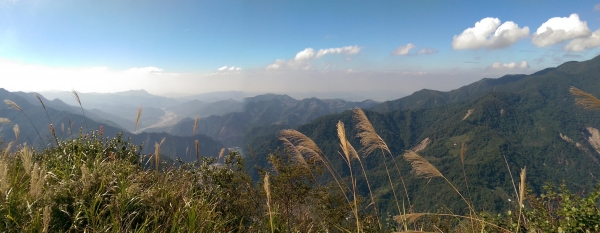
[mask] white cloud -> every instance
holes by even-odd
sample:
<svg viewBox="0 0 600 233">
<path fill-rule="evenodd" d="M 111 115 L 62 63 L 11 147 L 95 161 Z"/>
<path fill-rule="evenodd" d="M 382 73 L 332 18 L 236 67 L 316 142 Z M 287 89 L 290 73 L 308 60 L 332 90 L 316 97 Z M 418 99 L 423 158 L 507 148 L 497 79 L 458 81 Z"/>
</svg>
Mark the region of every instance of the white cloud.
<svg viewBox="0 0 600 233">
<path fill-rule="evenodd" d="M 588 37 L 583 38 L 579 38 L 571 40 L 564 48 L 565 51 L 570 51 L 579 52 L 585 50 L 594 48 L 600 46 L 600 30 L 597 30 Z"/>
<path fill-rule="evenodd" d="M 420 50 L 416 53 L 420 55 L 421 54 L 433 54 L 438 52 L 438 50 L 434 48 L 424 48 Z"/>
<path fill-rule="evenodd" d="M 529 67 L 529 63 L 528 65 L 527 61 L 523 61 L 519 63 L 515 62 L 507 63 L 502 63 L 498 62 L 494 63 L 488 67 L 488 69 L 501 70 L 505 70 L 524 69 L 528 69 Z"/>
<path fill-rule="evenodd" d="M 481 48 L 492 49 L 497 49 L 509 47 L 520 39 L 528 37 L 529 33 L 529 28 L 527 27 L 519 28 L 517 24 L 511 21 L 507 21 L 502 24 L 498 18 L 492 18 L 488 17 L 476 22 L 474 27 L 465 29 L 460 35 L 455 35 L 452 42 L 453 49 L 459 50 L 468 49 L 477 49 Z"/>
<path fill-rule="evenodd" d="M 600 11 L 600 4 L 596 4 L 593 9 L 595 10 L 593 11 Z"/>
<path fill-rule="evenodd" d="M 97 91 L 109 92 L 124 91 L 134 89 L 146 88 L 150 85 L 158 85 L 166 79 L 170 79 L 178 76 L 178 74 L 166 73 L 161 69 L 153 66 L 143 67 L 136 67 L 124 70 L 115 70 L 104 67 L 78 68 L 58 67 L 52 67 L 48 66 L 27 64 L 3 59 L 0 58 L 0 83 L 2 83 L 2 87 L 11 90 L 31 91 L 52 90 L 63 90 L 68 91 L 72 89 L 84 92 L 99 92 Z M 150 84 L 149 80 L 159 80 L 154 84 Z"/>
<path fill-rule="evenodd" d="M 414 44 L 410 43 L 407 44 L 399 47 L 395 49 L 392 53 L 394 55 L 408 55 L 411 49 L 412 49 L 416 46 Z"/>
<path fill-rule="evenodd" d="M 314 49 L 310 48 L 306 48 L 306 49 L 296 54 L 295 58 L 294 59 L 298 61 L 303 60 L 311 59 L 313 58 L 315 54 Z"/>
<path fill-rule="evenodd" d="M 317 54 L 316 57 L 317 59 L 325 55 L 330 54 L 345 54 L 349 55 L 356 54 L 359 52 L 360 52 L 361 48 L 357 46 L 345 46 L 347 47 L 338 48 L 320 49 Z"/>
<path fill-rule="evenodd" d="M 346 47 L 335 48 L 321 49 L 316 51 L 312 48 L 307 48 L 297 53 L 293 59 L 287 61 L 283 59 L 278 59 L 273 63 L 267 66 L 266 69 L 271 70 L 283 68 L 300 69 L 310 69 L 312 66 L 312 61 L 319 59 L 324 56 L 330 54 L 340 54 L 351 55 L 356 54 L 361 51 L 361 47 L 355 46 L 344 46 Z"/>
<path fill-rule="evenodd" d="M 563 42 L 567 40 L 588 36 L 592 33 L 587 26 L 586 22 L 580 20 L 578 14 L 572 14 L 568 17 L 555 17 L 550 19 L 541 25 L 534 34 L 532 40 L 533 44 L 539 47 L 543 47 L 552 45 Z"/>
<path fill-rule="evenodd" d="M 153 73 L 160 73 L 164 70 L 156 67 L 149 66 L 149 67 L 136 68 L 132 68 L 125 71 L 125 72 L 132 73 L 146 74 Z M 106 70 L 109 68 L 103 67 L 95 67 L 91 69 L 100 70 Z"/>
<path fill-rule="evenodd" d="M 237 71 L 242 70 L 242 68 L 233 66 L 229 67 L 230 66 L 224 66 L 219 68 L 218 67 L 217 71 Z"/>
</svg>

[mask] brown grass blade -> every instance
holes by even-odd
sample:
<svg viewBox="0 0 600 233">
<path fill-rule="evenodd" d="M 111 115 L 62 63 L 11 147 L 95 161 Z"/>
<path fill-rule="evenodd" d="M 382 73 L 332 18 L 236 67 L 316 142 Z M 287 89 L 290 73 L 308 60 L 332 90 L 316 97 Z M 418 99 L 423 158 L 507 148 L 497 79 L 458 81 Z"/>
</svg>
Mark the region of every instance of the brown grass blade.
<svg viewBox="0 0 600 233">
<path fill-rule="evenodd" d="M 34 95 L 38 100 L 44 109 L 46 109 L 46 108 L 43 102 L 37 93 L 34 94 Z"/>
<path fill-rule="evenodd" d="M 7 105 L 19 111 L 23 112 L 20 106 L 18 105 L 14 102 L 10 100 L 6 99 L 4 101 L 6 105 Z"/>
<path fill-rule="evenodd" d="M 576 104 L 581 106 L 585 109 L 589 109 L 594 110 L 600 109 L 600 100 L 594 96 L 577 88 L 573 87 L 570 87 L 570 91 L 575 97 L 576 95 Z"/>
<path fill-rule="evenodd" d="M 318 147 L 314 141 L 303 134 L 295 130 L 288 129 L 286 130 L 281 130 L 279 133 L 280 137 L 284 137 L 297 147 L 300 146 L 313 150 L 314 152 L 320 156 L 324 155 L 323 154 L 323 153 L 319 147 Z M 321 159 L 323 158 L 318 158 Z"/>
<path fill-rule="evenodd" d="M 227 148 L 222 148 L 219 153 L 217 160 L 218 161 L 224 156 L 226 149 Z"/>
<path fill-rule="evenodd" d="M 0 118 L 0 124 L 10 124 L 11 122 L 9 119 L 5 118 Z"/>
<path fill-rule="evenodd" d="M 73 89 L 72 92 L 73 96 L 80 106 L 82 105 L 81 102 L 80 98 L 77 92 Z"/>
<path fill-rule="evenodd" d="M 411 151 L 418 152 L 426 148 L 431 142 L 430 138 L 426 138 L 423 140 L 417 145 L 410 150 L 413 150 Z"/>
<path fill-rule="evenodd" d="M 387 145 L 382 138 L 378 135 L 362 109 L 358 108 L 353 109 L 354 113 L 353 118 L 358 122 L 356 127 L 359 132 L 356 136 L 361 138 L 360 142 L 363 146 L 364 155 L 367 156 L 377 149 L 380 149 L 386 151 L 391 154 L 390 150 Z"/>
<path fill-rule="evenodd" d="M 525 192 L 526 171 L 526 167 L 524 167 L 521 172 L 520 174 L 520 178 L 519 195 L 519 205 L 521 209 L 523 203 Z"/>
<path fill-rule="evenodd" d="M 465 156 L 467 148 L 465 143 L 463 142 L 461 146 L 460 153 L 461 164 L 462 163 L 464 165 Z"/>
<path fill-rule="evenodd" d="M 284 137 L 280 137 L 279 139 L 283 142 L 284 148 L 289 152 L 287 153 L 292 153 L 292 156 L 296 162 L 303 166 L 307 168 L 309 168 L 309 166 L 304 157 L 298 148 L 292 144 L 289 140 Z"/>
<path fill-rule="evenodd" d="M 86 130 L 89 131 L 89 129 L 86 116 L 85 115 L 80 98 L 77 92 L 73 89 L 72 92 L 75 99 L 80 106 L 80 108 L 82 112 L 82 114 L 84 118 L 86 126 Z"/>
<path fill-rule="evenodd" d="M 273 214 L 271 210 L 271 194 L 269 180 L 269 175 L 267 172 L 263 180 L 264 184 L 264 189 L 266 194 L 267 200 L 267 204 L 269 216 L 271 231 L 272 233 L 274 232 L 273 219 Z"/>
<path fill-rule="evenodd" d="M 348 146 L 348 141 L 346 138 L 344 124 L 342 121 L 338 121 L 337 125 L 337 129 L 338 137 L 340 141 L 340 146 L 344 155 L 345 155 L 346 161 L 349 164 L 352 158 Z"/>
<path fill-rule="evenodd" d="M 13 131 L 15 135 L 15 142 L 18 141 L 19 136 L 20 134 L 20 130 L 18 124 L 15 124 L 13 127 Z"/>
<path fill-rule="evenodd" d="M 160 147 L 162 143 L 161 141 L 160 145 L 157 141 L 155 144 L 155 163 L 156 171 L 160 170 L 159 169 L 160 155 Z"/>
<path fill-rule="evenodd" d="M 142 109 L 142 107 L 141 105 L 138 109 L 137 115 L 136 118 L 135 126 L 134 131 L 136 131 L 141 117 L 143 107 Z"/>
<path fill-rule="evenodd" d="M 195 122 L 193 128 L 193 136 L 195 136 L 197 130 L 199 118 L 199 116 L 196 116 Z"/>
<path fill-rule="evenodd" d="M 199 162 L 199 141 L 197 140 L 195 140 L 195 149 L 197 162 Z"/>
<path fill-rule="evenodd" d="M 401 224 L 405 222 L 408 223 L 412 223 L 419 219 L 421 217 L 425 215 L 424 213 L 409 213 L 411 214 L 398 215 L 393 217 L 394 220 Z"/>
<path fill-rule="evenodd" d="M 412 169 L 411 173 L 415 174 L 417 177 L 430 178 L 439 177 L 443 177 L 443 175 L 431 164 L 426 160 L 413 151 L 407 151 L 403 156 L 405 160 L 411 163 Z"/>
<path fill-rule="evenodd" d="M 12 146 L 14 142 L 15 141 L 13 141 L 9 142 L 9 143 L 5 149 L 4 152 L 3 156 L 6 157 L 10 151 Z"/>
</svg>

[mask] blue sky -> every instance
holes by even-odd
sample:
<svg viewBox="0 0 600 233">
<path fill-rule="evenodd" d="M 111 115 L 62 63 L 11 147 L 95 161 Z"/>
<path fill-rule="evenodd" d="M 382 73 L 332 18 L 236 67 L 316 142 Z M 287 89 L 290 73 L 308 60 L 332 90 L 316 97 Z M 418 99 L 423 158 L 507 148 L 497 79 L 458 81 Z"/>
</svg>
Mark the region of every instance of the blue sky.
<svg viewBox="0 0 600 233">
<path fill-rule="evenodd" d="M 449 90 L 486 77 L 494 78 L 513 73 L 530 73 L 571 60 L 587 60 L 599 54 L 600 34 L 600 2 L 583 1 L 169 1 L 13 0 L 0 0 L 0 86 L 14 91 L 77 90 L 88 92 L 110 92 L 144 88 L 155 94 L 176 93 L 199 93 L 215 91 L 238 90 L 263 92 L 392 91 L 407 94 L 423 88 Z"/>
</svg>

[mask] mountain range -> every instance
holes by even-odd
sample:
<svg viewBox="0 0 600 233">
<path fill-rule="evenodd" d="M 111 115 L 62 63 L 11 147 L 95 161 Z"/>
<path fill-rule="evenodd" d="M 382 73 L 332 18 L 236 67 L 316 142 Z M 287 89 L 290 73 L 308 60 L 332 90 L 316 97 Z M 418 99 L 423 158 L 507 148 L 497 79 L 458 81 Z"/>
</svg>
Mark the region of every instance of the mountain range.
<svg viewBox="0 0 600 233">
<path fill-rule="evenodd" d="M 600 56 L 583 62 L 569 62 L 528 75 L 509 75 L 496 79 L 484 79 L 449 92 L 422 90 L 400 99 L 384 102 L 365 111 L 377 132 L 390 148 L 404 178 L 411 203 L 409 208 L 433 211 L 442 208 L 462 211 L 466 207 L 442 179 L 420 179 L 411 175 L 411 165 L 402 159 L 402 154 L 424 141 L 430 142 L 420 153 L 466 195 L 470 196 L 478 209 L 498 211 L 507 208 L 515 198 L 512 177 L 518 180 L 518 172 L 523 168 L 527 167 L 527 183 L 532 192 L 539 193 L 546 182 L 558 184 L 564 181 L 569 189 L 584 192 L 596 186 L 600 165 L 600 112 L 585 110 L 575 104 L 574 98 L 568 90 L 573 86 L 600 97 Z M 352 110 L 320 117 L 307 124 L 301 125 L 297 129 L 314 140 L 342 174 L 348 175 L 348 169 L 339 154 L 339 141 L 335 124 L 340 120 L 346 124 L 347 135 L 356 135 Z M 374 153 L 363 160 L 377 199 L 384 201 L 383 210 L 394 207 L 381 154 Z M 249 146 L 257 156 L 282 147 L 275 133 L 268 133 L 248 142 Z M 360 193 L 367 197 L 368 191 L 363 178 L 357 175 Z M 464 142 L 467 148 L 463 166 L 468 186 L 463 175 L 460 148 Z M 404 196 L 404 188 L 400 182 L 395 182 L 395 189 L 398 195 Z M 259 156 L 250 163 L 262 166 L 266 164 L 265 158 Z M 361 148 L 359 138 L 351 136 L 350 141 L 357 149 Z M 398 181 L 400 176 L 392 169 L 392 176 Z M 359 166 L 352 170 L 360 170 Z"/>
</svg>

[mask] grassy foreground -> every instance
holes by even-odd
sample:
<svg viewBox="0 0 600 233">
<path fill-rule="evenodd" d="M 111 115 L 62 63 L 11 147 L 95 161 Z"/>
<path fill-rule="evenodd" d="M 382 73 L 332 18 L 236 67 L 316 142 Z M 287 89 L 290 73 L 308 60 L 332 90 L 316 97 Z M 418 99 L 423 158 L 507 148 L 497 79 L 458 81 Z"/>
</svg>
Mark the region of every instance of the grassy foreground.
<svg viewBox="0 0 600 233">
<path fill-rule="evenodd" d="M 526 168 L 513 182 L 516 199 L 513 208 L 502 213 L 492 213 L 477 209 L 472 204 L 469 197 L 451 183 L 431 164 L 417 153 L 425 146 L 417 146 L 402 156 L 412 167 L 412 175 L 428 179 L 443 179 L 452 187 L 458 200 L 462 200 L 466 207 L 461 214 L 454 214 L 448 208 L 425 214 L 411 209 L 403 177 L 392 176 L 389 170 L 399 169 L 386 144 L 377 134 L 361 109 L 354 110 L 363 149 L 357 152 L 347 139 L 343 122 L 338 123 L 337 128 L 340 141 L 340 154 L 350 170 L 350 177 L 342 177 L 330 166 L 329 159 L 312 140 L 295 130 L 285 130 L 279 135 L 284 147 L 268 155 L 269 167 L 258 168 L 262 178 L 253 182 L 244 166 L 244 159 L 236 152 L 218 155 L 212 158 L 201 158 L 196 162 L 167 164 L 160 157 L 160 143 L 156 141 L 154 154 L 140 155 L 141 145 L 135 145 L 117 135 L 113 137 L 104 137 L 102 130 L 79 134 L 78 138 L 59 140 L 55 135 L 52 145 L 39 152 L 26 144 L 14 145 L 12 141 L 2 145 L 0 151 L 0 232 L 600 232 L 600 189 L 573 194 L 562 185 L 558 187 L 547 185 L 543 194 L 529 193 L 526 186 L 527 178 Z M 384 203 L 374 197 L 359 154 L 383 157 L 392 199 Z M 587 108 L 600 107 L 600 101 L 573 90 L 574 94 L 585 97 L 579 103 Z M 392 205 L 398 210 L 394 213 L 383 213 L 377 209 L 383 205 Z M 370 195 L 361 196 L 356 191 L 358 186 L 368 186 Z M 394 190 L 394 184 L 400 181 L 405 190 Z M 365 183 L 357 183 L 357 177 L 364 177 Z M 15 128 L 16 139 L 20 132 Z"/>
</svg>

